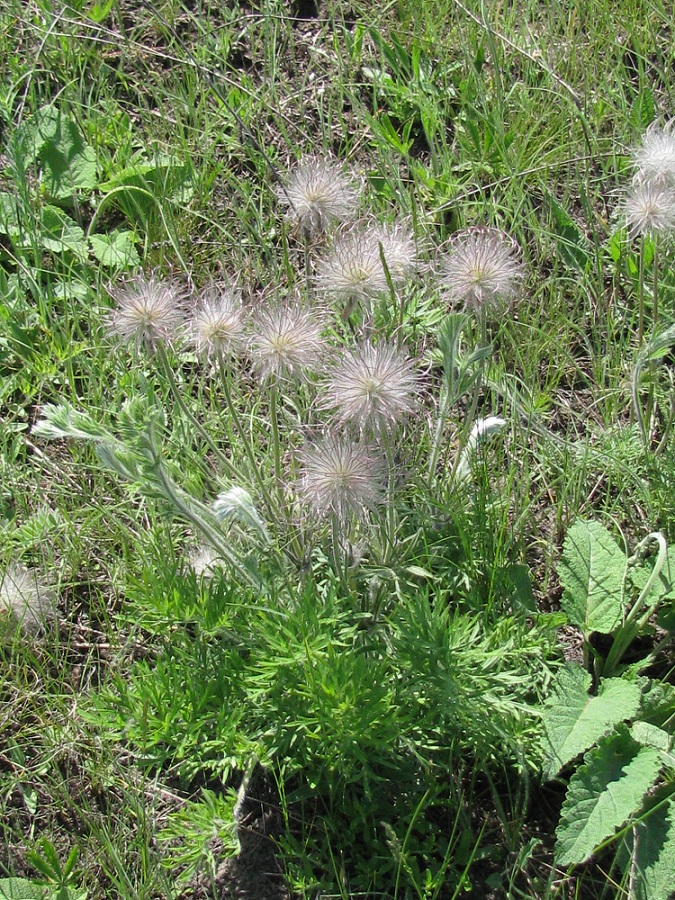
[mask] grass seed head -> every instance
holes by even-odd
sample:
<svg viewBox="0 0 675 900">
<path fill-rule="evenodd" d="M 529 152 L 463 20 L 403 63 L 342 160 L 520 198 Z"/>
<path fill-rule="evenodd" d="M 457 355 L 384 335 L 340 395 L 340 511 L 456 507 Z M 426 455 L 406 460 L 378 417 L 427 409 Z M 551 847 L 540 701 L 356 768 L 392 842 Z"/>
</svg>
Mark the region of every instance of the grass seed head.
<svg viewBox="0 0 675 900">
<path fill-rule="evenodd" d="M 638 169 L 637 178 L 642 181 L 656 181 L 675 187 L 675 136 L 673 132 L 674 119 L 664 125 L 656 122 L 649 127 L 642 137 L 641 143 L 633 152 L 634 161 Z"/>
<path fill-rule="evenodd" d="M 256 313 L 253 318 L 250 348 L 254 370 L 264 380 L 272 378 L 291 379 L 301 377 L 316 368 L 325 353 L 326 345 L 323 335 L 323 322 L 320 314 L 303 306 L 290 304 L 266 307 Z"/>
<path fill-rule="evenodd" d="M 25 631 L 33 633 L 43 631 L 49 623 L 56 618 L 56 592 L 35 569 L 31 569 L 11 561 L 0 582 L 0 610 L 4 608 L 16 619 L 20 627 Z"/>
<path fill-rule="evenodd" d="M 345 354 L 327 381 L 324 398 L 320 401 L 320 408 L 332 410 L 337 425 L 356 427 L 362 434 L 380 436 L 391 431 L 416 410 L 420 383 L 414 364 L 407 355 L 391 344 L 365 344 Z"/>
<path fill-rule="evenodd" d="M 235 356 L 245 348 L 246 338 L 244 314 L 239 296 L 227 287 L 211 283 L 201 293 L 190 324 L 192 339 L 197 352 L 208 357 Z"/>
<path fill-rule="evenodd" d="M 355 214 L 358 203 L 358 192 L 335 160 L 323 158 L 307 157 L 299 162 L 289 174 L 284 189 L 279 189 L 278 194 L 280 201 L 288 207 L 287 216 L 295 225 L 296 229 L 306 240 L 310 240 L 326 231 L 331 224 L 337 221 L 344 221 Z"/>
<path fill-rule="evenodd" d="M 675 227 L 675 193 L 667 186 L 656 181 L 647 181 L 634 184 L 625 198 L 624 211 L 627 227 L 631 235 L 644 235 L 671 232 Z"/>
<path fill-rule="evenodd" d="M 523 276 L 523 269 L 516 243 L 505 233 L 492 228 L 476 227 L 462 232 L 453 238 L 450 250 L 443 263 L 442 285 L 452 306 L 461 305 L 468 309 L 479 310 L 498 307 L 503 303 L 510 301 L 516 293 Z"/>
<path fill-rule="evenodd" d="M 143 344 L 150 350 L 155 349 L 158 344 L 164 342 L 169 343 L 176 339 L 182 329 L 185 313 L 185 292 L 175 281 L 161 279 L 154 273 L 148 277 L 140 275 L 128 280 L 121 285 L 108 287 L 108 292 L 117 304 L 109 319 L 109 331 L 118 336 L 122 343 L 132 342 L 138 351 Z"/>
<path fill-rule="evenodd" d="M 355 519 L 362 519 L 368 511 L 376 507 L 383 495 L 383 464 L 372 449 L 363 443 L 357 443 L 343 435 L 330 435 L 306 445 L 300 453 L 301 465 L 301 477 L 299 485 L 299 493 L 308 503 L 314 514 L 320 518 L 335 517 L 344 525 Z"/>
</svg>

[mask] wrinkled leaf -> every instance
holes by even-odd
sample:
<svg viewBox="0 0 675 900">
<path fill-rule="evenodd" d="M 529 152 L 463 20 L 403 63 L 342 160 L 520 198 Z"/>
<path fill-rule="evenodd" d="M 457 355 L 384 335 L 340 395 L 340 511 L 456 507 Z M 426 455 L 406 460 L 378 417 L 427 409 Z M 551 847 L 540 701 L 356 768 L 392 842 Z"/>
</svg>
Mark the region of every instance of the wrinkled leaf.
<svg viewBox="0 0 675 900">
<path fill-rule="evenodd" d="M 0 900 L 41 900 L 45 896 L 43 890 L 28 880 L 23 878 L 12 877 L 10 878 L 0 878 Z"/>
<path fill-rule="evenodd" d="M 597 522 L 579 520 L 569 530 L 564 542 L 562 557 L 559 566 L 559 575 L 564 589 L 561 604 L 571 622 L 581 628 L 585 635 L 592 632 L 611 633 L 621 625 L 623 612 L 623 583 L 626 566 L 626 556 L 606 528 Z"/>
<path fill-rule="evenodd" d="M 129 231 L 116 231 L 109 234 L 92 234 L 89 238 L 93 253 L 102 265 L 119 268 L 129 268 L 140 264 L 140 258 L 134 244 L 134 234 Z"/>
<path fill-rule="evenodd" d="M 41 241 L 42 246 L 46 249 L 56 253 L 63 253 L 70 252 L 81 261 L 86 261 L 88 254 L 88 248 L 83 229 L 58 207 L 48 205 L 43 209 Z"/>
<path fill-rule="evenodd" d="M 651 747 L 640 747 L 629 735 L 627 729 L 623 728 L 605 739 L 585 756 L 584 763 L 571 778 L 556 834 L 555 863 L 561 866 L 581 863 L 589 858 L 600 844 L 608 838 L 636 812 L 640 809 L 644 796 L 657 778 L 662 763 L 659 751 Z"/>
<path fill-rule="evenodd" d="M 615 678 L 608 679 L 601 684 L 598 696 L 590 696 L 591 676 L 578 664 L 570 663 L 560 671 L 554 684 L 552 696 L 547 700 L 544 712 L 547 758 L 545 765 L 545 776 L 552 779 L 565 765 L 594 744 L 621 722 L 635 716 L 639 708 L 641 691 L 640 686 L 634 683 Z"/>
<path fill-rule="evenodd" d="M 42 177 L 44 189 L 49 196 L 58 199 L 64 199 L 80 191 L 86 191 L 94 189 L 97 183 L 96 153 L 85 141 L 75 121 L 65 112 L 51 107 L 40 111 L 41 120 L 37 129 L 41 139 L 39 158 L 42 168 Z"/>
<path fill-rule="evenodd" d="M 625 840 L 626 856 L 631 855 L 626 862 L 631 868 L 633 875 L 633 891 L 630 900 L 670 900 L 675 892 L 675 803 L 670 799 L 655 808 L 631 829 Z"/>
</svg>

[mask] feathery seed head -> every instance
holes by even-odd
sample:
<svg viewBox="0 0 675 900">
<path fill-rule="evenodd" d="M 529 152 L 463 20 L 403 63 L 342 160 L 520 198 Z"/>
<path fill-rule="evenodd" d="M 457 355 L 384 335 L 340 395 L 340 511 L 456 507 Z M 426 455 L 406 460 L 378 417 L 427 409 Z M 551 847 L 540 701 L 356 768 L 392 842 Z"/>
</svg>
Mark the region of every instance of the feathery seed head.
<svg viewBox="0 0 675 900">
<path fill-rule="evenodd" d="M 334 516 L 343 524 L 355 519 L 363 518 L 367 511 L 376 507 L 383 494 L 383 467 L 381 461 L 370 448 L 363 444 L 356 443 L 344 436 L 328 436 L 308 445 L 300 452 L 301 466 L 301 477 L 299 485 L 299 492 L 309 504 L 315 515 L 321 518 Z"/>
<path fill-rule="evenodd" d="M 675 187 L 675 136 L 673 132 L 674 119 L 663 125 L 657 122 L 652 123 L 642 137 L 641 143 L 633 152 L 634 161 L 638 169 L 637 178 L 645 182 L 655 180 Z"/>
<path fill-rule="evenodd" d="M 185 292 L 175 281 L 161 279 L 153 272 L 149 277 L 140 275 L 130 279 L 118 286 L 110 286 L 106 289 L 118 306 L 109 317 L 109 330 L 120 338 L 120 342 L 133 342 L 138 351 L 143 343 L 151 351 L 161 342 L 170 342 L 175 339 L 180 331 L 184 320 Z"/>
<path fill-rule="evenodd" d="M 409 232 L 400 227 L 391 229 L 376 226 L 345 233 L 335 241 L 332 253 L 318 263 L 317 284 L 320 289 L 343 300 L 367 300 L 388 290 L 388 282 L 382 262 L 381 253 L 385 258 L 391 279 L 395 286 L 400 286 L 413 272 L 417 259 L 414 241 Z"/>
<path fill-rule="evenodd" d="M 260 310 L 253 318 L 253 333 L 250 343 L 250 349 L 254 370 L 262 379 L 277 378 L 295 378 L 303 375 L 306 370 L 310 370 L 318 364 L 325 350 L 325 341 L 322 335 L 323 321 L 317 313 L 299 305 L 280 305 Z"/>
<path fill-rule="evenodd" d="M 406 417 L 417 409 L 416 400 L 420 386 L 419 376 L 413 363 L 407 355 L 390 344 L 364 344 L 343 356 L 327 382 L 325 395 L 319 404 L 322 409 L 332 410 L 337 425 L 357 427 L 362 434 L 378 436 L 391 431 Z"/>
<path fill-rule="evenodd" d="M 355 212 L 358 202 L 358 194 L 350 180 L 345 176 L 339 163 L 331 159 L 309 157 L 301 160 L 289 174 L 284 189 L 278 189 L 278 197 L 283 204 L 288 207 L 287 215 L 295 224 L 297 230 L 305 239 L 309 240 L 325 231 L 334 221 L 343 221 Z"/>
<path fill-rule="evenodd" d="M 645 235 L 672 231 L 675 227 L 675 194 L 671 188 L 657 181 L 648 181 L 635 183 L 624 200 L 624 213 L 630 235 L 640 234 Z"/>
<path fill-rule="evenodd" d="M 442 285 L 452 305 L 463 304 L 466 308 L 478 310 L 490 307 L 498 307 L 501 302 L 510 300 L 515 294 L 524 273 L 519 257 L 517 244 L 506 234 L 495 229 L 484 227 L 475 227 L 459 233 L 452 239 L 450 251 L 443 263 Z"/>
<path fill-rule="evenodd" d="M 221 355 L 226 356 L 234 356 L 245 347 L 246 340 L 243 311 L 240 297 L 227 287 L 211 284 L 202 291 L 194 311 L 191 326 L 192 341 L 198 352 L 208 357 Z"/>
<path fill-rule="evenodd" d="M 22 629 L 31 632 L 40 632 L 56 615 L 56 599 L 54 590 L 35 569 L 29 569 L 19 563 L 11 562 L 0 580 L 0 610 L 5 609 L 15 618 Z"/>
</svg>

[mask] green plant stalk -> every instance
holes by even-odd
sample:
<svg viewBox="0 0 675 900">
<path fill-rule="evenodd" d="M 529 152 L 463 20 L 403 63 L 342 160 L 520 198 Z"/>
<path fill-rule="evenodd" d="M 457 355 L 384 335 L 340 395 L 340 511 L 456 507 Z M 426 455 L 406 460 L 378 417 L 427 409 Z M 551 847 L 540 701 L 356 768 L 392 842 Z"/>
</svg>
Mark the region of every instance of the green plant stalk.
<svg viewBox="0 0 675 900">
<path fill-rule="evenodd" d="M 428 479 L 428 485 L 430 489 L 433 484 L 444 434 L 444 428 L 450 403 L 450 389 L 443 383 L 441 389 L 441 393 L 436 423 L 427 465 Z"/>
<path fill-rule="evenodd" d="M 282 461 L 278 412 L 278 382 L 273 378 L 270 389 L 270 420 L 272 435 L 272 442 L 274 463 L 275 481 L 277 490 L 282 507 L 283 505 L 283 496 Z"/>
<path fill-rule="evenodd" d="M 639 260 L 638 283 L 638 308 L 639 312 L 638 333 L 638 348 L 642 347 L 644 335 L 644 314 L 645 292 L 645 242 L 643 238 L 640 245 Z"/>
<path fill-rule="evenodd" d="M 288 534 L 289 542 L 293 549 L 293 553 L 298 563 L 302 563 L 304 553 L 300 530 L 296 526 L 292 519 L 290 510 L 285 502 L 281 444 L 279 426 L 278 399 L 278 381 L 273 378 L 270 389 L 270 416 L 274 461 L 275 483 L 278 499 L 278 508 L 285 517 L 288 528 Z"/>
<path fill-rule="evenodd" d="M 638 354 L 638 358 L 633 370 L 631 381 L 631 395 L 632 405 L 630 419 L 631 423 L 636 420 L 639 426 L 645 450 L 649 448 L 649 434 L 648 427 L 645 422 L 640 403 L 640 383 L 643 367 L 642 354 Z"/>
<path fill-rule="evenodd" d="M 212 437 L 191 411 L 185 402 L 170 365 L 164 346 L 159 344 L 156 354 L 162 373 L 166 378 L 174 398 L 179 408 L 207 445 L 225 471 L 239 484 L 245 481 L 241 474 L 215 443 Z"/>
<path fill-rule="evenodd" d="M 656 333 L 658 326 L 658 236 L 654 235 L 654 240 L 652 264 L 652 334 Z M 651 433 L 651 426 L 654 407 L 654 388 L 657 368 L 656 360 L 652 358 L 649 365 L 649 371 L 650 377 L 649 382 L 645 420 L 646 424 L 647 441 Z"/>
<path fill-rule="evenodd" d="M 346 597 L 350 594 L 350 588 L 346 570 L 346 560 L 340 546 L 340 533 L 341 527 L 337 515 L 333 514 L 331 517 L 331 547 L 334 567 Z"/>
<path fill-rule="evenodd" d="M 644 603 L 654 583 L 660 574 L 667 559 L 667 543 L 663 535 L 659 532 L 652 532 L 639 543 L 628 563 L 637 561 L 642 550 L 647 548 L 651 541 L 658 541 L 659 551 L 654 566 L 647 582 L 614 639 L 602 669 L 602 674 L 606 676 L 612 673 L 635 637 L 646 624 L 659 604 L 659 597 L 654 601 L 638 619 Z"/>
<path fill-rule="evenodd" d="M 181 497 L 179 491 L 165 472 L 160 460 L 156 458 L 153 468 L 157 478 L 165 493 L 166 498 L 174 505 L 184 519 L 202 533 L 214 549 L 218 551 L 244 580 L 254 587 L 258 588 L 262 585 L 246 568 L 238 557 L 231 550 L 223 540 L 217 529 L 209 524 L 203 516 L 209 514 L 208 509 L 192 497 L 190 505 Z M 191 506 L 200 508 L 201 515 Z"/>
<path fill-rule="evenodd" d="M 227 407 L 242 443 L 250 464 L 252 476 L 258 485 L 270 516 L 274 517 L 275 504 L 267 488 L 256 459 L 253 447 L 247 433 L 244 428 L 235 405 L 233 401 L 229 385 L 229 378 L 222 352 L 218 352 L 218 359 L 222 385 Z"/>
</svg>

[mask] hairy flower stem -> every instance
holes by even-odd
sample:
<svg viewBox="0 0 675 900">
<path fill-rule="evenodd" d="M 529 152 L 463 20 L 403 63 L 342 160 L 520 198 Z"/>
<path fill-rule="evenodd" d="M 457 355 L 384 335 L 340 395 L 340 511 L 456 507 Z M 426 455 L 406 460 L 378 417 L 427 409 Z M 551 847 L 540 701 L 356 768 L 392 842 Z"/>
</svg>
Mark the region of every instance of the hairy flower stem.
<svg viewBox="0 0 675 900">
<path fill-rule="evenodd" d="M 351 592 L 347 573 L 347 563 L 345 555 L 341 548 L 340 537 L 343 527 L 337 515 L 333 514 L 331 517 L 331 545 L 334 569 L 339 578 L 341 586 L 347 598 Z"/>
<path fill-rule="evenodd" d="M 218 360 L 222 386 L 227 408 L 242 443 L 244 450 L 249 462 L 252 476 L 257 483 L 270 516 L 274 518 L 275 504 L 267 488 L 258 464 L 252 444 L 240 418 L 231 394 L 229 382 L 229 374 L 222 353 L 218 353 Z"/>
<path fill-rule="evenodd" d="M 304 256 L 307 298 L 311 296 L 312 281 L 312 276 L 311 255 L 310 251 L 311 243 L 309 235 L 306 234 L 304 241 Z"/>
<path fill-rule="evenodd" d="M 640 244 L 639 261 L 638 286 L 638 306 L 639 312 L 638 335 L 638 349 L 642 348 L 644 333 L 644 313 L 645 291 L 645 240 L 643 238 Z"/>
<path fill-rule="evenodd" d="M 653 241 L 652 278 L 652 336 L 656 332 L 658 325 L 658 235 L 654 235 Z M 652 358 L 649 365 L 649 381 L 645 420 L 645 424 L 647 435 L 648 442 L 651 434 L 651 426 L 654 408 L 654 387 L 656 378 L 657 366 L 656 360 Z M 646 447 L 648 450 L 648 444 L 646 443 Z"/>
<path fill-rule="evenodd" d="M 270 419 L 272 435 L 273 454 L 274 460 L 275 481 L 281 504 L 283 506 L 283 499 L 282 458 L 279 427 L 278 406 L 278 384 L 275 378 L 270 385 Z"/>
<path fill-rule="evenodd" d="M 174 398 L 179 408 L 207 445 L 225 471 L 239 484 L 243 481 L 241 474 L 217 446 L 210 435 L 189 408 L 185 402 L 170 365 L 164 346 L 160 344 L 157 349 L 156 356 L 163 374 L 166 378 Z"/>
<path fill-rule="evenodd" d="M 227 545 L 216 526 L 207 522 L 206 517 L 209 513 L 208 509 L 193 498 L 188 501 L 181 496 L 182 492 L 176 487 L 166 473 L 158 457 L 154 459 L 154 470 L 166 497 L 174 506 L 183 518 L 205 537 L 208 542 L 237 572 L 243 579 L 255 587 L 261 587 L 259 582 Z"/>
<path fill-rule="evenodd" d="M 304 551 L 301 531 L 293 521 L 290 509 L 285 500 L 281 442 L 280 438 L 278 404 L 278 383 L 275 377 L 270 383 L 270 420 L 271 426 L 274 464 L 275 484 L 278 499 L 277 503 L 280 514 L 285 517 L 288 530 L 288 536 L 289 544 L 292 549 L 292 556 L 300 565 L 304 557 Z"/>
<path fill-rule="evenodd" d="M 433 484 L 440 454 L 441 445 L 444 435 L 444 431 L 450 400 L 450 390 L 443 384 L 441 388 L 441 393 L 436 424 L 430 452 L 428 460 L 428 482 L 430 489 Z"/>
</svg>

